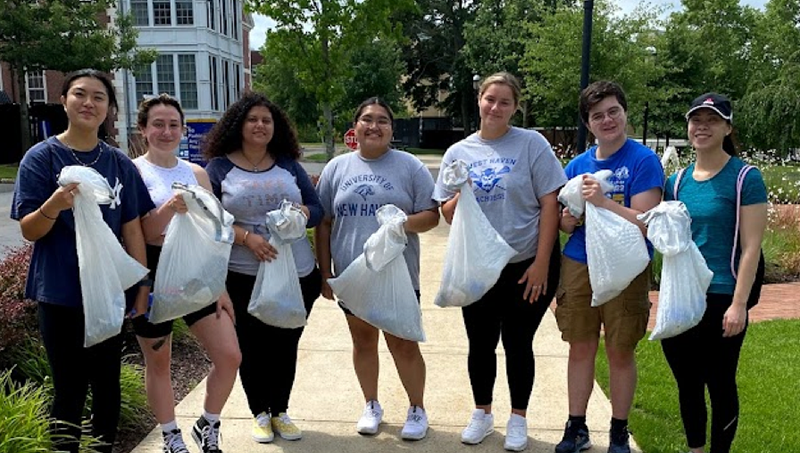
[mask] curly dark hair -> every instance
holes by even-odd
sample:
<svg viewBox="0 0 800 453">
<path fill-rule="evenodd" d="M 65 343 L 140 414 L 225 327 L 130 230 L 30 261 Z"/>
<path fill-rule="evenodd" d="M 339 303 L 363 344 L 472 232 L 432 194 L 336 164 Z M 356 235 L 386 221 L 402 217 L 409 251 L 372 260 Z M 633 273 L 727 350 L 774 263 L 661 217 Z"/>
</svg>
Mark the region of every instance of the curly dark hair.
<svg viewBox="0 0 800 453">
<path fill-rule="evenodd" d="M 273 103 L 265 95 L 254 92 L 247 92 L 236 102 L 229 107 L 221 119 L 211 130 L 206 137 L 203 153 L 205 158 L 209 160 L 229 154 L 242 148 L 242 127 L 251 109 L 258 106 L 263 106 L 270 110 L 274 125 L 274 134 L 268 145 L 268 151 L 273 158 L 287 157 L 293 160 L 298 160 L 301 154 L 296 130 L 282 109 Z"/>
</svg>

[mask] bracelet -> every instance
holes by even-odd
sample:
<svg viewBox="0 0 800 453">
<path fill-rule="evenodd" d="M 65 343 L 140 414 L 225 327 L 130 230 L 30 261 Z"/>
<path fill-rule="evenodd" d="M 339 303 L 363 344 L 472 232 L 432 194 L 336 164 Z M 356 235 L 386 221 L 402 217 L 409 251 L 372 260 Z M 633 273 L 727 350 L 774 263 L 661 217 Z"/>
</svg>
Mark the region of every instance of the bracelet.
<svg viewBox="0 0 800 453">
<path fill-rule="evenodd" d="M 242 241 L 242 245 L 245 245 L 246 247 L 246 240 L 250 232 L 248 231 L 250 230 L 245 230 L 245 232 Z"/>
<path fill-rule="evenodd" d="M 45 214 L 40 206 L 37 211 L 44 217 L 49 220 L 53 221 L 57 220 L 57 217 L 51 217 Z"/>
</svg>

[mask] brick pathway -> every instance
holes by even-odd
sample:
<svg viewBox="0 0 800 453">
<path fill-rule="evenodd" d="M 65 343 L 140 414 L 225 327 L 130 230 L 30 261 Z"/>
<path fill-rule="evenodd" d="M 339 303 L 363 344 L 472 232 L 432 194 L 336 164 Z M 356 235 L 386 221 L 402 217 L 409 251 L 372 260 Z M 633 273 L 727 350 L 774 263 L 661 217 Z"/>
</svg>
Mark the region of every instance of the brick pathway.
<svg viewBox="0 0 800 453">
<path fill-rule="evenodd" d="M 758 322 L 773 319 L 777 319 L 800 318 L 800 282 L 791 282 L 793 283 L 775 284 L 764 285 L 763 287 L 759 304 L 750 311 L 750 318 L 751 322 Z M 651 310 L 651 314 L 648 329 L 652 330 L 655 325 L 658 292 L 653 290 L 650 294 L 650 299 L 653 304 Z"/>
</svg>

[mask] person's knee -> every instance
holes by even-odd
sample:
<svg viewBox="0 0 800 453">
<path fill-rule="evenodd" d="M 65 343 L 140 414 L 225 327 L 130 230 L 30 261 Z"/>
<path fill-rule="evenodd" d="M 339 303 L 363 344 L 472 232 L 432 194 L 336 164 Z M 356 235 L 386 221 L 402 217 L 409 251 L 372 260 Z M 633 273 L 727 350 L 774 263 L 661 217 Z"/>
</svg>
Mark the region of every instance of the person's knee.
<svg viewBox="0 0 800 453">
<path fill-rule="evenodd" d="M 570 343 L 569 356 L 570 361 L 584 362 L 587 361 L 594 361 L 598 348 L 598 341 L 583 341 L 581 342 L 574 342 Z"/>
<path fill-rule="evenodd" d="M 407 362 L 421 359 L 421 355 L 418 343 L 412 341 L 404 340 L 397 338 L 390 338 L 387 334 L 387 344 L 395 360 L 399 360 Z"/>
<path fill-rule="evenodd" d="M 242 358 L 241 351 L 236 343 L 231 343 L 217 352 L 212 359 L 213 364 L 217 369 L 235 373 L 241 364 Z"/>
<path fill-rule="evenodd" d="M 609 367 L 612 369 L 621 369 L 628 368 L 635 365 L 635 351 L 631 349 L 624 349 L 607 346 L 606 351 L 609 363 Z"/>
<path fill-rule="evenodd" d="M 158 340 L 149 345 L 143 347 L 146 370 L 147 375 L 162 377 L 170 375 L 171 357 L 170 348 L 166 345 L 157 346 L 163 341 L 169 341 L 169 337 L 165 337 L 165 339 Z"/>
</svg>

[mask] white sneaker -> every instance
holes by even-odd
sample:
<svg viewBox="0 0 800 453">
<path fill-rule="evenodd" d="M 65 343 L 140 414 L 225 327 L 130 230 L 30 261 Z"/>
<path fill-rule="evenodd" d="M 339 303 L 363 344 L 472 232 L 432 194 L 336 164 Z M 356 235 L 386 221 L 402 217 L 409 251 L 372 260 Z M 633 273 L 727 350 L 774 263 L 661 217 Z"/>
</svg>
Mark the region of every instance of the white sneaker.
<svg viewBox="0 0 800 453">
<path fill-rule="evenodd" d="M 472 414 L 471 420 L 466 428 L 462 431 L 461 440 L 463 443 L 473 445 L 481 443 L 487 436 L 493 432 L 494 419 L 493 414 L 486 414 L 483 409 L 475 409 Z"/>
<path fill-rule="evenodd" d="M 428 420 L 425 410 L 417 406 L 411 406 L 408 411 L 407 419 L 401 433 L 401 438 L 407 440 L 421 440 L 426 436 L 428 427 Z"/>
<path fill-rule="evenodd" d="M 527 424 L 526 418 L 516 414 L 511 414 L 507 426 L 504 448 L 509 451 L 521 451 L 526 449 L 528 441 Z"/>
<path fill-rule="evenodd" d="M 382 420 L 383 411 L 378 401 L 372 400 L 367 403 L 360 419 L 357 424 L 357 429 L 358 433 L 371 435 L 372 434 L 376 434 L 379 426 Z"/>
</svg>

